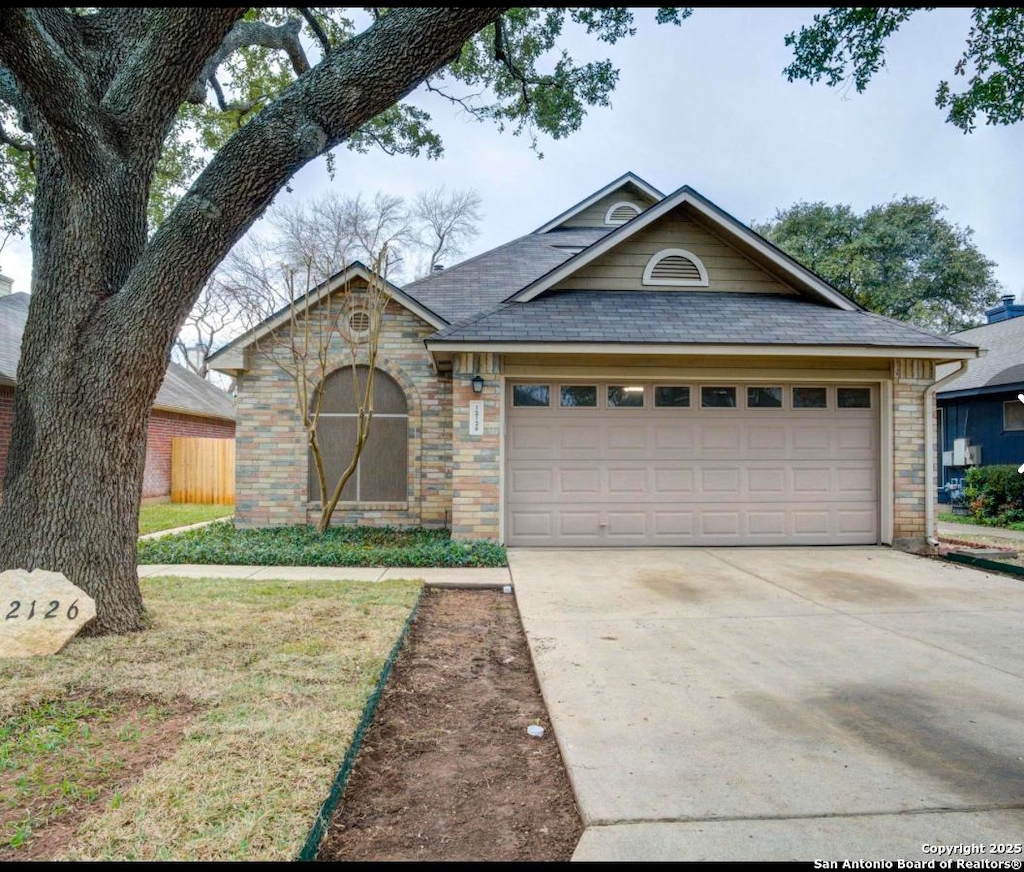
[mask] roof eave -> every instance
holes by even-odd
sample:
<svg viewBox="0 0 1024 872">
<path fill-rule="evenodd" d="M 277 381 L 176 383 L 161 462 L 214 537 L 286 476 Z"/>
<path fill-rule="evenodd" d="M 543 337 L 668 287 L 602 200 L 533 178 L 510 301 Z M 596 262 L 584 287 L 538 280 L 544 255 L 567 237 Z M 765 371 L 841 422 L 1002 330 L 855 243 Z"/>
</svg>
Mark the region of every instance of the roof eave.
<svg viewBox="0 0 1024 872">
<path fill-rule="evenodd" d="M 864 345 L 853 344 L 839 345 L 724 343 L 668 343 L 505 341 L 426 339 L 426 346 L 432 354 L 448 354 L 456 352 L 531 353 L 553 353 L 645 355 L 669 355 L 686 356 L 697 355 L 765 356 L 852 357 L 915 358 L 937 360 L 969 360 L 978 357 L 978 348 L 938 346 Z"/>
</svg>

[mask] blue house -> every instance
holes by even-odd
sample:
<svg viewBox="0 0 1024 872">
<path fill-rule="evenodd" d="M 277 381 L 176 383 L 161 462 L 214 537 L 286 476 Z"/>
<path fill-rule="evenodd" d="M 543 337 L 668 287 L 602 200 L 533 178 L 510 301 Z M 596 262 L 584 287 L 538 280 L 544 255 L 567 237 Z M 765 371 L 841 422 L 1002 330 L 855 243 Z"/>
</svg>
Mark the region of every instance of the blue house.
<svg viewBox="0 0 1024 872">
<path fill-rule="evenodd" d="M 965 373 L 949 383 L 937 394 L 940 474 L 939 479 L 940 489 L 963 478 L 968 467 L 975 465 L 1024 464 L 1024 404 L 1017 397 L 1024 389 L 1024 304 L 1017 303 L 1013 295 L 1003 296 L 1000 304 L 986 312 L 988 324 L 956 334 L 955 338 L 977 345 L 983 349 L 983 357 L 970 361 Z M 940 493 L 940 500 L 948 501 L 948 487 Z"/>
</svg>

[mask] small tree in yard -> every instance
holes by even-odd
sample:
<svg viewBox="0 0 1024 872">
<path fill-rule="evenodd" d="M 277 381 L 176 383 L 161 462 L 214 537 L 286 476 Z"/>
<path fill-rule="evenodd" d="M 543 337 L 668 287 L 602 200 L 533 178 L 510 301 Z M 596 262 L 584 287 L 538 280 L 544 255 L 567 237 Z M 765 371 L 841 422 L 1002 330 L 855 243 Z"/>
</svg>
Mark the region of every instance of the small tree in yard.
<svg viewBox="0 0 1024 872">
<path fill-rule="evenodd" d="M 219 284 L 225 296 L 232 299 L 245 320 L 257 326 L 274 315 L 287 314 L 280 327 L 256 339 L 250 347 L 261 358 L 285 375 L 294 388 L 297 415 L 302 427 L 318 483 L 321 507 L 317 530 L 325 533 L 346 485 L 355 472 L 369 435 L 373 414 L 373 390 L 381 327 L 390 297 L 388 278 L 391 267 L 401 259 L 400 246 L 408 237 L 408 222 L 402 199 L 379 194 L 369 204 L 360 197 L 348 198 L 329 196 L 309 205 L 278 209 L 270 218 L 279 235 L 275 243 L 254 239 L 232 254 Z M 356 430 L 351 456 L 337 480 L 328 480 L 319 430 L 324 394 L 321 386 L 340 365 L 350 372 L 356 407 Z M 355 258 L 363 258 L 369 274 L 365 284 L 345 271 Z M 366 379 L 360 384 L 360 367 L 366 367 Z M 330 287 L 340 274 L 343 278 L 341 286 Z"/>
</svg>

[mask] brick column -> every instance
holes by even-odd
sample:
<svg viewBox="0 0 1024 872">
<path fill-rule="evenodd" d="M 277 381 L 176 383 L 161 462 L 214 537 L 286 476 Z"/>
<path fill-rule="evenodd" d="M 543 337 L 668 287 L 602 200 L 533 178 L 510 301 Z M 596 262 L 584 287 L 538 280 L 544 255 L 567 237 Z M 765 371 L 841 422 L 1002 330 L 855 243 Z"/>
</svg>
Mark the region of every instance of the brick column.
<svg viewBox="0 0 1024 872">
<path fill-rule="evenodd" d="M 903 550 L 916 551 L 928 550 L 925 526 L 925 500 L 936 500 L 935 493 L 928 493 L 925 465 L 925 439 L 935 440 L 934 420 L 927 417 L 923 392 L 934 380 L 934 366 L 931 361 L 914 359 L 898 359 L 893 362 L 893 435 L 894 457 L 894 531 L 893 546 Z"/>
<path fill-rule="evenodd" d="M 452 534 L 455 539 L 485 539 L 496 540 L 500 538 L 500 440 L 503 400 L 500 381 L 501 357 L 493 354 L 457 354 L 454 359 L 452 400 Z M 484 401 L 484 421 L 482 435 L 470 435 L 470 403 L 474 401 Z M 471 380 L 477 374 L 486 381 L 480 395 L 473 392 Z"/>
</svg>

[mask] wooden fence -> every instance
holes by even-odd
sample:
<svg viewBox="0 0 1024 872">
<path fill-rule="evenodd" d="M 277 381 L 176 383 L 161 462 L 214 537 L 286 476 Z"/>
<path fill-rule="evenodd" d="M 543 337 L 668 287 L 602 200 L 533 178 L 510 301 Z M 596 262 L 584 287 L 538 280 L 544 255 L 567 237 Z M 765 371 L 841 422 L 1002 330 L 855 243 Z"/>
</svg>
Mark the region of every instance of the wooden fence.
<svg viewBox="0 0 1024 872">
<path fill-rule="evenodd" d="M 178 503 L 233 504 L 235 497 L 235 443 L 234 439 L 212 438 L 194 438 L 174 437 L 171 443 L 171 502 Z"/>
</svg>

